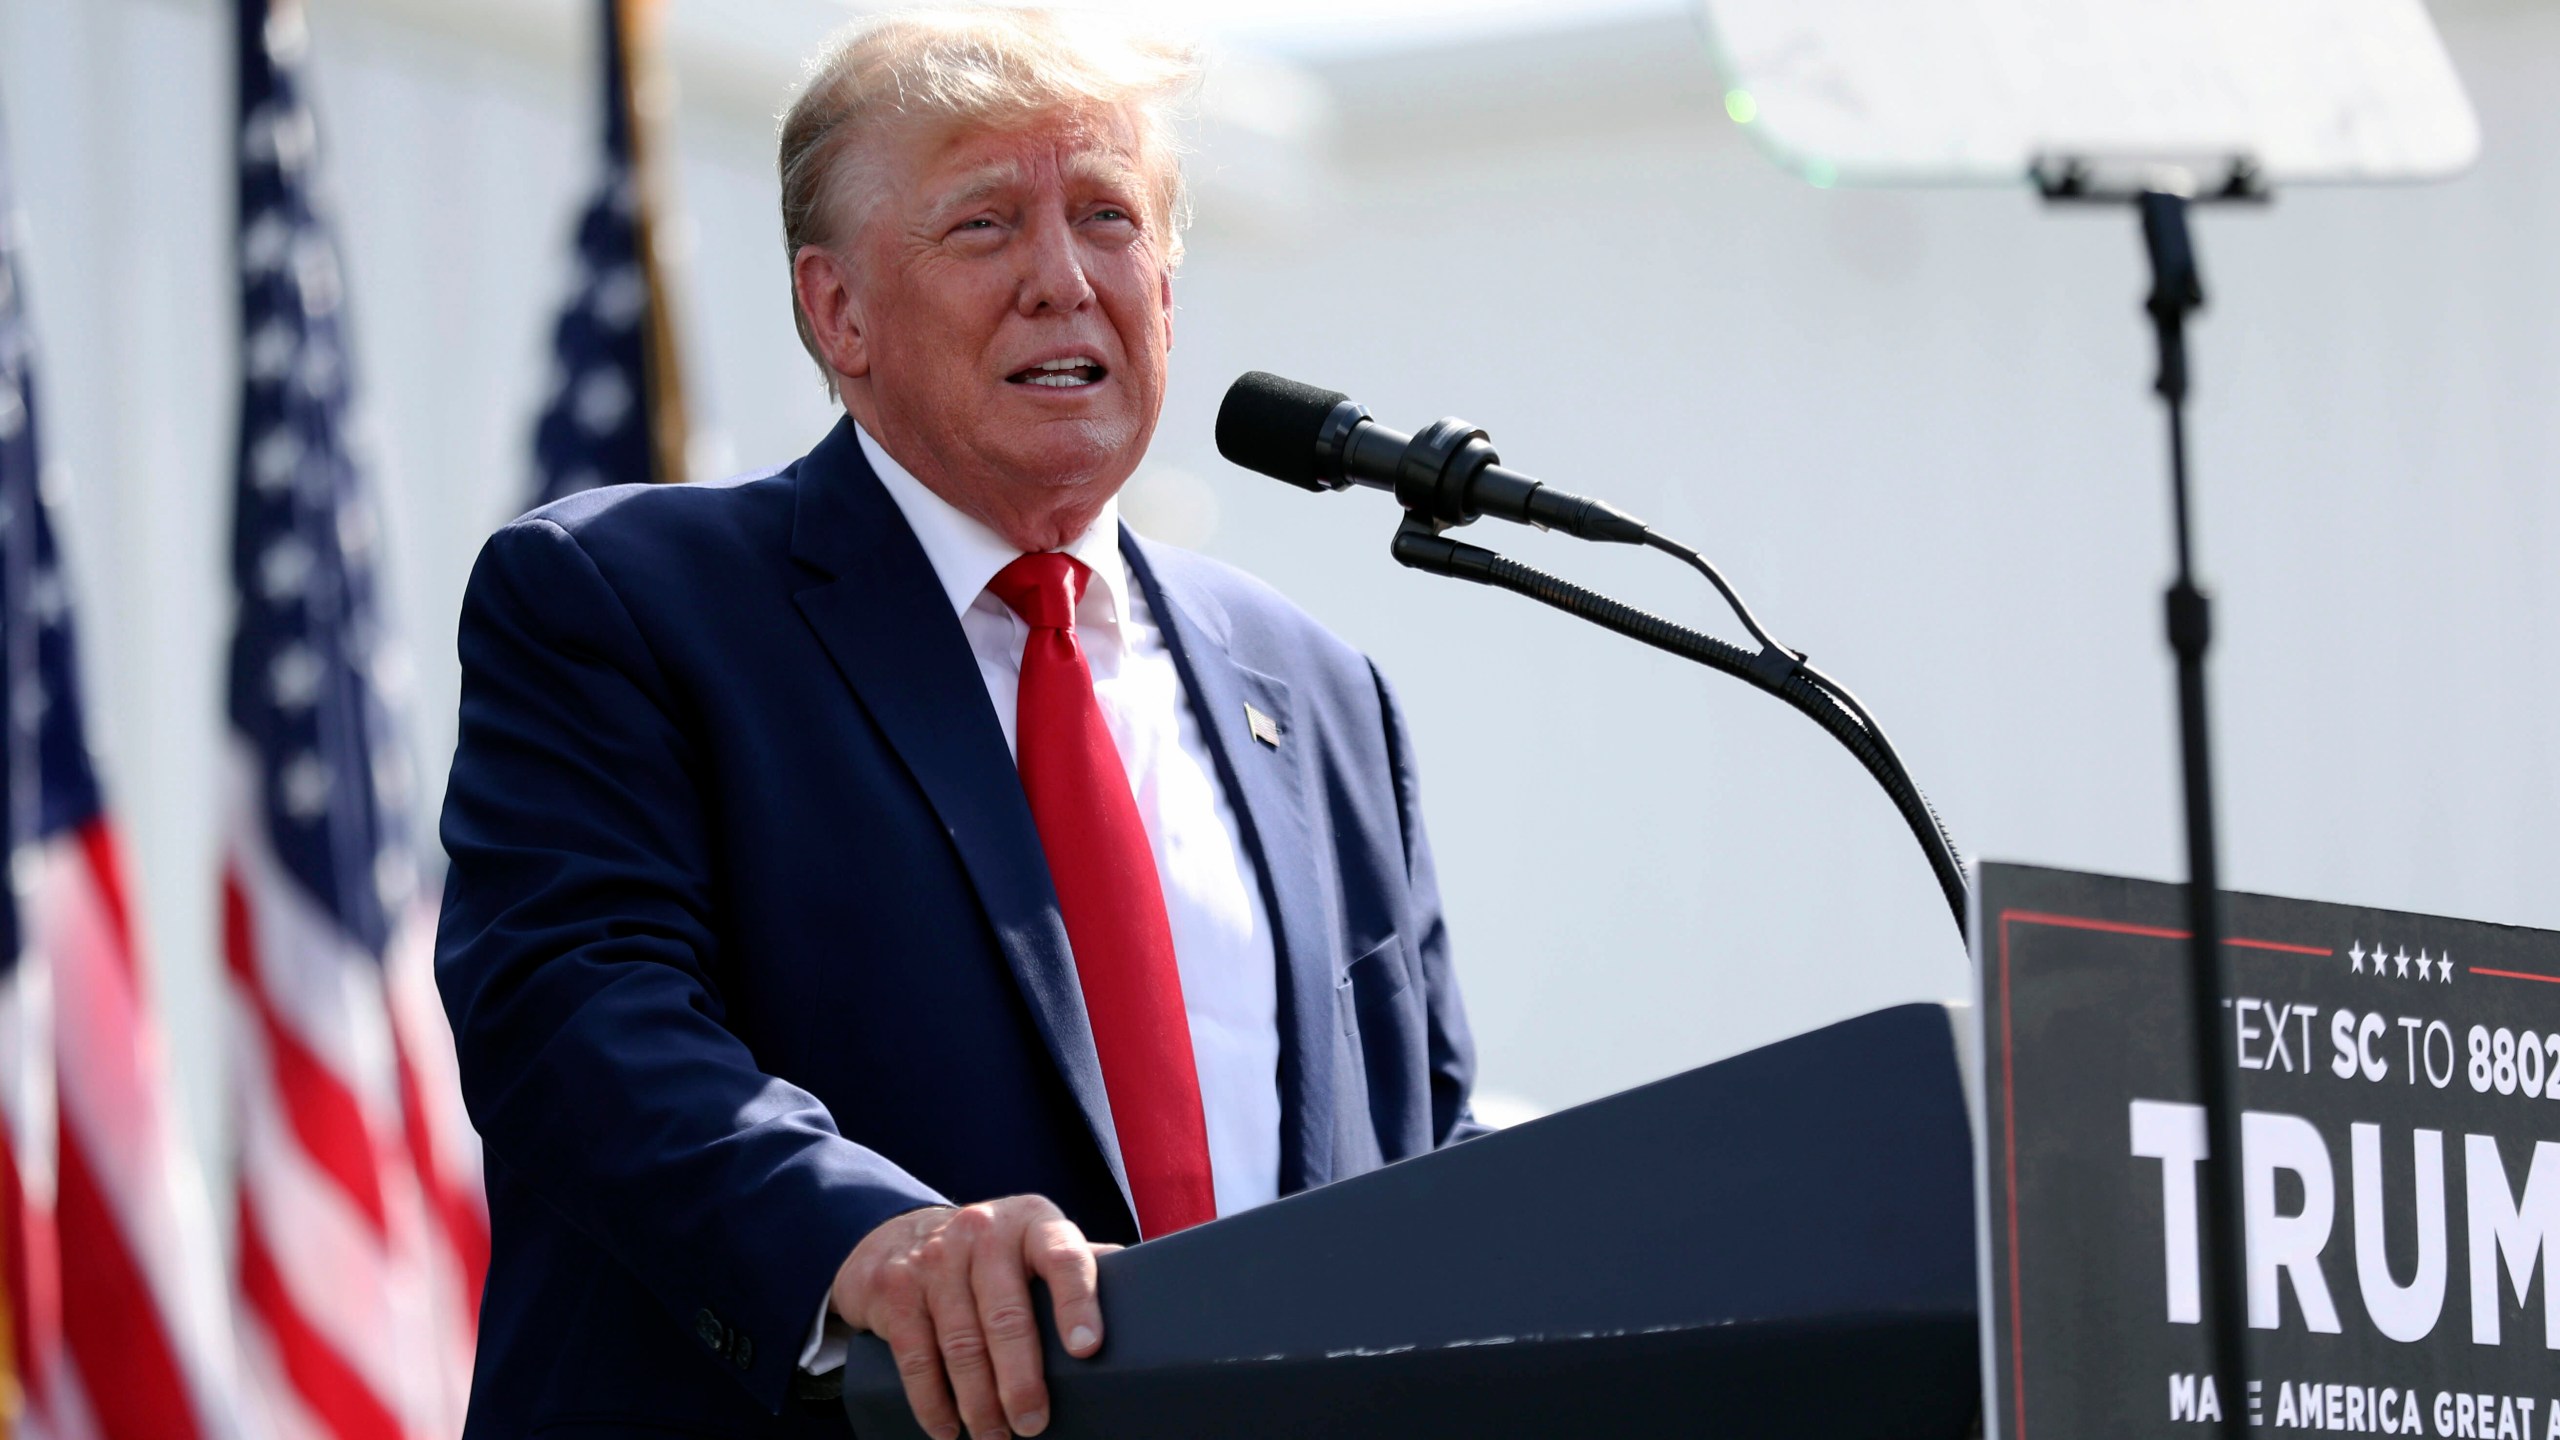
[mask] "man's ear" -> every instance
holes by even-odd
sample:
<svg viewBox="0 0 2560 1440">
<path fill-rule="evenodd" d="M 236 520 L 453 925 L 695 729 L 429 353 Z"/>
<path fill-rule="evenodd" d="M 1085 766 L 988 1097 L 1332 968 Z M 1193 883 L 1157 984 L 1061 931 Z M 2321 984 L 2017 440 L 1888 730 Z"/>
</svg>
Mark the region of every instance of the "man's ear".
<svg viewBox="0 0 2560 1440">
<path fill-rule="evenodd" d="M 794 295 L 819 351 L 829 368 L 846 379 L 865 376 L 869 369 L 866 326 L 848 262 L 828 248 L 814 244 L 802 246 L 792 261 Z"/>
</svg>

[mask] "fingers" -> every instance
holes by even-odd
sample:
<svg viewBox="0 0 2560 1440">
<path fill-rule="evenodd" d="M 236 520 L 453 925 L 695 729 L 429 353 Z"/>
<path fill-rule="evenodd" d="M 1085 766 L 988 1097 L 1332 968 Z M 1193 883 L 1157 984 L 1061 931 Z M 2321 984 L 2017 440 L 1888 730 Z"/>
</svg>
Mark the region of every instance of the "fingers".
<svg viewBox="0 0 2560 1440">
<path fill-rule="evenodd" d="M 874 1280 L 875 1291 L 866 1326 L 890 1346 L 908 1403 L 920 1426 L 936 1440 L 955 1440 L 961 1426 L 946 1379 L 934 1325 L 925 1302 L 922 1284 L 912 1263 L 902 1258 L 888 1263 Z"/>
<path fill-rule="evenodd" d="M 927 1301 L 944 1371 L 962 1423 L 974 1440 L 1003 1440 L 1008 1433 L 1005 1413 L 998 1397 L 988 1333 L 979 1314 L 971 1272 L 1002 1224 L 989 1206 L 971 1206 L 955 1212 L 948 1222 L 920 1248 Z"/>
<path fill-rule="evenodd" d="M 1025 1226 L 1022 1257 L 1049 1287 L 1058 1331 L 1068 1351 L 1080 1358 L 1092 1356 L 1102 1344 L 1102 1319 L 1097 1292 L 1096 1248 L 1088 1243 L 1079 1228 L 1049 1206 L 1046 1215 Z"/>
<path fill-rule="evenodd" d="M 984 1330 L 999 1403 L 1015 1434 L 1034 1436 L 1046 1428 L 1048 1414 L 1040 1336 L 1024 1264 L 1023 1217 L 1018 1213 L 1004 1217 L 998 1234 L 976 1253 L 970 1274 L 978 1319 Z"/>
<path fill-rule="evenodd" d="M 918 1212 L 886 1223 L 861 1243 L 840 1270 L 833 1303 L 850 1323 L 879 1335 L 891 1347 L 910 1408 L 934 1440 L 955 1440 L 965 1430 L 975 1440 L 1040 1435 L 1049 1419 L 1040 1330 L 1028 1277 L 1036 1272 L 1051 1291 L 1059 1331 L 1071 1354 L 1090 1357 L 1103 1342 L 1093 1245 L 1046 1199 L 1028 1195 L 959 1209 Z"/>
</svg>

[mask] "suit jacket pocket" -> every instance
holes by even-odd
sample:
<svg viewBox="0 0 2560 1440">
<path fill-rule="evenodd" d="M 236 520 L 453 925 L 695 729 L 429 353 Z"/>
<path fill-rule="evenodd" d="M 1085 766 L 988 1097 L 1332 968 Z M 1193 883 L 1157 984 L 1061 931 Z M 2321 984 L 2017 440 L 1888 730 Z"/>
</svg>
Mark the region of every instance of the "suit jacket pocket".
<svg viewBox="0 0 2560 1440">
<path fill-rule="evenodd" d="M 1400 937 L 1391 934 L 1350 963 L 1336 987 L 1337 1005 L 1346 1051 L 1365 1091 L 1367 1130 L 1337 1148 L 1337 1175 L 1346 1176 L 1377 1163 L 1390 1162 L 1429 1148 L 1428 1058 L 1424 1011 Z"/>
<path fill-rule="evenodd" d="M 1410 974 L 1403 957 L 1398 935 L 1392 932 L 1351 961 L 1337 981 L 1337 1012 L 1344 1035 L 1356 1038 L 1376 1028 L 1410 984 Z"/>
</svg>

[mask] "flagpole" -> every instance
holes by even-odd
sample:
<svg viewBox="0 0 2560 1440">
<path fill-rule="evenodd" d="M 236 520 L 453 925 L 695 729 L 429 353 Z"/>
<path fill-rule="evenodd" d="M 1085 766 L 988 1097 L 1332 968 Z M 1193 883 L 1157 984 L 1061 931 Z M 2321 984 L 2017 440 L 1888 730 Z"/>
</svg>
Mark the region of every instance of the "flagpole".
<svg viewBox="0 0 2560 1440">
<path fill-rule="evenodd" d="M 669 183 L 660 141 L 665 134 L 671 89 L 660 44 L 666 8 L 662 0 L 612 0 L 614 40 L 620 51 L 618 104 L 630 138 L 633 178 L 637 193 L 636 225 L 639 254 L 650 296 L 645 318 L 644 353 L 651 447 L 651 478 L 659 483 L 681 482 L 689 475 L 689 429 L 672 279 L 676 270 L 662 217 Z"/>
</svg>

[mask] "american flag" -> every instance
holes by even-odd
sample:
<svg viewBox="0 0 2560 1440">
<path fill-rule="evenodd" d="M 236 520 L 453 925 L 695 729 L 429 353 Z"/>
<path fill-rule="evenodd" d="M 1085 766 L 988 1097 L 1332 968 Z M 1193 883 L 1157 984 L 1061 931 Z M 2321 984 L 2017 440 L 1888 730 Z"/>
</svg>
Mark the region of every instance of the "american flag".
<svg viewBox="0 0 2560 1440">
<path fill-rule="evenodd" d="M 553 332 L 554 366 L 549 400 L 536 426 L 536 505 L 603 485 L 683 479 L 684 435 L 669 315 L 656 256 L 642 153 L 633 61 L 644 7 L 629 0 L 595 0 L 602 28 L 604 165 L 601 178 L 577 225 L 575 280 Z"/>
<path fill-rule="evenodd" d="M 222 898 L 238 1135 L 238 1277 L 242 1366 L 280 1440 L 396 1440 L 458 1433 L 488 1238 L 476 1145 L 461 1115 L 451 1048 L 429 970 L 432 918 L 420 895 L 421 859 L 408 841 L 408 759 L 394 736 L 384 696 L 396 683 L 377 601 L 375 514 L 349 439 L 350 376 L 342 275 L 316 177 L 315 124 L 298 75 L 307 40 L 297 0 L 237 0 L 239 236 L 243 377 L 232 559 L 238 602 L 228 668 L 229 777 Z"/>
<path fill-rule="evenodd" d="M 31 336 L 20 282 L 13 210 L 0 175 L 0 664 L 6 664 L 5 763 L 0 765 L 11 876 L 0 888 L 0 1206 L 6 1209 L 7 1307 L 22 1437 L 193 1440 L 237 1434 L 225 1300 L 205 1192 L 177 1120 L 160 1036 L 132 935 L 115 837 L 86 744 L 67 585 L 40 483 Z"/>
</svg>

